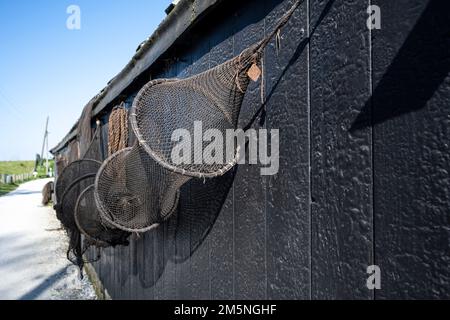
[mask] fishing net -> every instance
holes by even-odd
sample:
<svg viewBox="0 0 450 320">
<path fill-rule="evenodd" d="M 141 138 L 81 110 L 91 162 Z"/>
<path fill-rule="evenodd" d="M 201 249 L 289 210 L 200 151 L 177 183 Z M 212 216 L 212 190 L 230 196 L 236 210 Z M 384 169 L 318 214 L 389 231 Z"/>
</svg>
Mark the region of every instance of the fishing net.
<svg viewBox="0 0 450 320">
<path fill-rule="evenodd" d="M 77 130 L 79 135 L 77 135 L 79 143 L 80 149 L 80 154 L 82 155 L 86 153 L 86 151 L 89 147 L 93 137 L 91 124 L 93 104 L 93 100 L 91 100 L 84 108 L 81 116 L 78 122 Z"/>
<path fill-rule="evenodd" d="M 79 146 L 79 142 L 75 140 L 71 142 L 70 141 L 68 148 L 68 161 L 69 163 L 77 160 L 80 159 Z"/>
<path fill-rule="evenodd" d="M 109 118 L 108 135 L 108 155 L 110 156 L 115 153 L 127 147 L 128 137 L 128 113 L 125 108 L 125 104 L 123 103 L 114 108 L 111 113 Z"/>
<path fill-rule="evenodd" d="M 236 130 L 241 106 L 251 78 L 256 82 L 261 75 L 261 60 L 264 49 L 274 36 L 279 35 L 279 31 L 288 21 L 302 0 L 297 0 L 291 8 L 282 18 L 275 29 L 261 41 L 246 49 L 238 56 L 224 63 L 204 72 L 186 79 L 163 79 L 151 81 L 140 90 L 133 103 L 130 116 L 132 128 L 142 148 L 162 166 L 173 172 L 186 176 L 203 178 L 221 176 L 235 165 L 239 159 L 240 146 L 233 140 L 231 144 L 227 140 L 227 130 Z M 183 140 L 189 148 L 182 148 L 179 140 Z M 204 132 L 210 139 L 204 139 Z M 213 148 L 209 146 L 214 142 Z"/>
<path fill-rule="evenodd" d="M 95 200 L 101 216 L 110 224 L 122 230 L 133 232 L 145 232 L 155 227 L 170 216 L 176 209 L 179 197 L 179 187 L 186 181 L 179 179 L 177 174 L 172 173 L 159 165 L 137 144 L 132 147 L 121 150 L 105 160 L 97 175 L 95 183 Z"/>
<path fill-rule="evenodd" d="M 127 231 L 142 232 L 152 229 L 172 214 L 177 207 L 180 187 L 193 176 L 216 176 L 226 173 L 235 163 L 235 156 L 227 165 L 217 164 L 208 165 L 200 164 L 175 165 L 170 158 L 176 143 L 171 140 L 173 131 L 182 128 L 193 134 L 195 121 L 202 120 L 204 129 L 213 129 L 220 128 L 224 130 L 236 127 L 238 113 L 244 94 L 249 82 L 248 77 L 244 75 L 248 68 L 259 59 L 254 54 L 254 50 L 248 50 L 238 58 L 197 76 L 184 80 L 169 79 L 152 81 L 145 86 L 136 97 L 131 116 L 131 124 L 138 141 L 132 148 L 124 149 L 114 154 L 104 162 L 97 176 L 95 186 L 95 197 L 101 216 L 113 225 Z M 194 144 L 191 159 L 195 157 L 195 152 L 203 152 L 204 145 Z"/>
<path fill-rule="evenodd" d="M 66 166 L 58 176 L 56 180 L 55 186 L 55 190 L 56 200 L 58 204 L 55 208 L 56 210 L 59 208 L 59 203 L 63 202 L 62 201 L 62 197 L 64 193 L 67 189 L 70 184 L 78 178 L 87 175 L 96 174 L 102 164 L 99 161 L 90 159 L 85 159 L 81 160 L 77 160 L 73 162 Z"/>
<path fill-rule="evenodd" d="M 86 261 L 82 256 L 91 245 L 99 245 L 98 241 L 92 241 L 92 238 L 82 237 L 76 221 L 75 216 L 77 202 L 82 191 L 94 183 L 96 174 L 101 166 L 102 153 L 101 136 L 101 130 L 97 128 L 81 160 L 77 160 L 72 162 L 61 171 L 56 181 L 55 188 L 57 203 L 54 207 L 58 218 L 67 232 L 69 237 L 69 245 L 67 253 L 67 258 L 81 269 Z M 92 200 L 90 204 L 90 210 L 95 213 L 95 202 Z M 118 239 L 117 244 L 124 244 L 127 242 Z M 112 243 L 114 243 L 115 235 L 113 235 Z M 109 245 L 106 241 L 102 246 Z M 89 121 L 84 121 L 85 125 Z M 96 259 L 100 258 L 99 254 Z"/>
<path fill-rule="evenodd" d="M 101 165 L 102 158 L 101 135 L 101 130 L 97 129 L 81 160 L 76 160 L 67 165 L 58 175 L 55 185 L 55 192 L 57 203 L 59 203 L 63 194 L 71 183 L 76 179 L 83 176 L 97 173 Z M 60 207 L 58 205 L 54 207 L 56 210 Z"/>
<path fill-rule="evenodd" d="M 61 210 L 59 211 L 58 218 L 66 229 L 77 229 L 74 216 L 75 211 L 75 207 L 79 196 L 84 189 L 85 189 L 95 181 L 95 174 L 88 174 L 81 177 L 75 179 L 68 187 L 64 193 L 61 200 Z"/>
<path fill-rule="evenodd" d="M 209 178 L 221 176 L 235 166 L 239 159 L 240 147 L 233 139 L 231 149 L 225 138 L 228 129 L 235 130 L 244 96 L 251 79 L 257 81 L 262 72 L 260 68 L 263 49 L 287 21 L 302 1 L 298 0 L 281 20 L 276 29 L 261 41 L 243 51 L 240 55 L 210 70 L 186 79 L 159 79 L 151 81 L 142 88 L 134 100 L 130 115 L 130 122 L 137 141 L 133 147 L 124 149 L 111 155 L 103 164 L 96 177 L 94 195 L 101 217 L 112 225 L 123 230 L 134 232 L 143 232 L 153 228 L 166 219 L 177 209 L 180 188 L 193 177 L 202 178 Z M 209 141 L 204 141 L 203 132 L 210 132 Z M 179 147 L 181 142 L 186 143 L 188 148 Z M 113 116 L 113 124 L 117 122 L 118 116 Z M 209 147 L 214 138 L 215 143 L 213 148 Z"/>
<path fill-rule="evenodd" d="M 76 225 L 81 232 L 91 243 L 98 247 L 104 247 L 120 245 L 128 245 L 128 239 L 130 233 L 117 229 L 102 218 L 96 207 L 94 197 L 94 185 L 91 185 L 84 190 L 83 190 L 78 198 L 75 208 L 75 212 L 74 217 Z"/>
<path fill-rule="evenodd" d="M 62 196 L 61 201 L 60 209 L 57 213 L 57 217 L 65 228 L 69 236 L 69 245 L 67 253 L 67 258 L 74 264 L 79 266 L 81 271 L 84 264 L 83 255 L 86 249 L 87 248 L 83 248 L 81 235 L 76 224 L 74 216 L 76 204 L 81 191 L 85 189 L 95 181 L 95 174 L 88 174 L 74 180 L 67 188 Z"/>
<path fill-rule="evenodd" d="M 252 65 L 259 63 L 260 55 L 255 46 L 233 59 L 208 71 L 184 80 L 156 80 L 149 83 L 139 92 L 134 102 L 131 114 L 131 123 L 137 138 L 143 149 L 164 167 L 183 176 L 200 177 L 212 177 L 222 175 L 230 169 L 236 162 L 238 150 L 233 150 L 227 161 L 226 153 L 227 147 L 224 138 L 221 146 L 214 151 L 223 153 L 215 156 L 221 160 L 208 163 L 202 160 L 205 149 L 210 142 L 203 140 L 203 132 L 214 131 L 223 137 L 226 137 L 226 129 L 236 129 L 239 112 L 249 81 L 247 72 Z M 196 135 L 200 135 L 200 140 L 189 144 L 188 153 L 180 155 L 184 161 L 173 160 L 173 153 L 180 144 L 179 140 L 172 138 L 173 133 L 181 129 L 188 139 L 194 140 Z"/>
</svg>

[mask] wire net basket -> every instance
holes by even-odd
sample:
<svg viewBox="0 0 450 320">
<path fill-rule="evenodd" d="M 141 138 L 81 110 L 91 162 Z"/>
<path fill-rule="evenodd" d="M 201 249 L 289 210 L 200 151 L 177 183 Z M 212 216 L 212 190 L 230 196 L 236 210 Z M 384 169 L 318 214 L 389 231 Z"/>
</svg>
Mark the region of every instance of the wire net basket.
<svg viewBox="0 0 450 320">
<path fill-rule="evenodd" d="M 60 174 L 59 174 L 55 184 L 55 191 L 56 199 L 58 203 L 62 202 L 62 197 L 64 193 L 72 182 L 78 178 L 87 175 L 96 174 L 102 164 L 99 161 L 90 159 L 85 159 L 83 160 L 78 160 L 74 161 L 65 167 Z"/>
<path fill-rule="evenodd" d="M 179 179 L 178 175 L 167 170 L 156 163 L 139 145 L 135 143 L 133 147 L 124 149 L 114 154 L 105 161 L 96 175 L 94 197 L 101 217 L 110 224 L 122 230 L 133 232 L 144 232 L 156 227 L 160 223 L 165 220 L 176 210 L 179 197 L 179 189 L 186 179 Z"/>
<path fill-rule="evenodd" d="M 57 213 L 57 217 L 65 228 L 69 236 L 69 244 L 67 252 L 67 258 L 81 269 L 84 265 L 83 254 L 85 250 L 83 246 L 80 232 L 76 224 L 74 216 L 76 204 L 79 196 L 81 192 L 95 181 L 95 174 L 91 174 L 87 175 L 84 175 L 74 180 L 68 187 L 61 198 L 60 209 Z"/>
<path fill-rule="evenodd" d="M 240 55 L 202 73 L 182 80 L 174 79 L 162 79 L 150 81 L 139 92 L 134 100 L 130 116 L 131 125 L 139 143 L 149 155 L 153 157 L 157 163 L 171 171 L 185 176 L 202 178 L 222 176 L 238 162 L 240 154 L 239 145 L 233 142 L 231 151 L 225 138 L 229 129 L 236 129 L 240 111 L 244 97 L 251 79 L 257 81 L 263 72 L 260 67 L 263 51 L 273 37 L 279 38 L 279 31 L 289 20 L 295 11 L 304 0 L 295 0 L 289 10 L 283 15 L 274 29 L 260 41 L 242 51 Z M 179 141 L 173 137 L 174 132 L 192 138 L 189 149 L 181 158 L 175 157 Z M 216 147 L 208 150 L 209 140 L 214 138 L 223 141 L 215 141 Z M 203 157 L 206 151 L 211 151 L 210 162 Z M 210 134 L 209 139 L 203 139 L 203 132 Z M 195 139 L 199 134 L 201 139 Z"/>
<path fill-rule="evenodd" d="M 79 196 L 76 203 L 74 216 L 75 222 L 79 230 L 87 239 L 92 244 L 98 247 L 104 247 L 120 245 L 128 245 L 128 239 L 130 233 L 116 228 L 103 219 L 102 218 L 96 206 L 94 196 L 94 185 L 91 185 L 83 190 Z"/>
<path fill-rule="evenodd" d="M 204 161 L 203 156 L 209 141 L 203 141 L 203 132 L 209 131 L 225 138 L 227 129 L 232 129 L 236 128 L 241 105 L 250 80 L 247 73 L 251 66 L 260 62 L 260 54 L 256 45 L 242 52 L 239 56 L 203 73 L 183 80 L 171 79 L 161 79 L 151 81 L 140 90 L 134 101 L 130 115 L 131 125 L 140 145 L 162 166 L 179 174 L 192 177 L 210 177 L 221 176 L 236 164 L 239 149 L 231 150 L 231 157 L 227 152 L 227 146 L 223 138 L 220 147 L 215 149 L 213 153 L 222 152 L 211 156 L 220 161 Z M 190 142 L 189 154 L 182 154 L 183 161 L 174 160 L 174 151 L 181 142 L 173 137 L 174 132 L 182 133 L 191 139 L 200 136 L 202 140 Z"/>
</svg>

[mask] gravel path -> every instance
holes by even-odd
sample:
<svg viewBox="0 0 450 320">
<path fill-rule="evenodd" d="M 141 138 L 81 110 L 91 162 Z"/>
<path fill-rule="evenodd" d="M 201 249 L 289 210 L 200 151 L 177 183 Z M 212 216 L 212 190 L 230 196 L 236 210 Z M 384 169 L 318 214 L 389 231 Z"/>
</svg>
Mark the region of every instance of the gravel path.
<svg viewBox="0 0 450 320">
<path fill-rule="evenodd" d="M 95 299 L 95 293 L 86 276 L 80 281 L 78 268 L 74 266 L 66 259 L 67 237 L 55 215 L 51 207 L 45 207 L 41 205 L 41 191 L 43 187 L 50 179 L 26 182 L 14 191 L 0 198 L 0 299 L 11 299 L 30 300 L 39 299 L 64 300 Z"/>
</svg>

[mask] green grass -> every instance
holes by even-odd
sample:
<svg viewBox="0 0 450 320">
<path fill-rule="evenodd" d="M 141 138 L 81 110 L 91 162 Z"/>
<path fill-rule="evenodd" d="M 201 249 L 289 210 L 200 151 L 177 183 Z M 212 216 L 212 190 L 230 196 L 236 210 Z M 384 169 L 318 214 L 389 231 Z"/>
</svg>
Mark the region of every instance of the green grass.
<svg viewBox="0 0 450 320">
<path fill-rule="evenodd" d="M 34 168 L 35 161 L 0 161 L 0 174 L 19 175 L 19 174 L 32 173 Z M 0 183 L 0 196 L 8 193 L 16 189 L 20 184 L 6 184 Z M 45 166 L 41 166 L 37 170 L 38 174 L 37 178 L 46 178 L 46 171 Z M 49 166 L 54 168 L 54 160 L 49 160 Z M 27 182 L 23 181 L 19 183 Z"/>
<path fill-rule="evenodd" d="M 0 183 L 0 196 L 2 196 L 10 192 L 15 190 L 18 186 L 19 185 L 13 184 L 4 184 Z"/>
<path fill-rule="evenodd" d="M 33 172 L 34 168 L 34 161 L 4 161 L 0 162 L 0 174 L 20 174 L 29 173 Z"/>
<path fill-rule="evenodd" d="M 39 167 L 38 168 L 37 173 L 38 171 L 38 177 L 44 178 L 46 177 L 46 173 L 45 162 L 44 160 L 44 165 Z M 54 173 L 54 160 L 49 160 L 49 167 L 52 168 L 52 169 Z"/>
<path fill-rule="evenodd" d="M 0 174 L 8 174 L 13 175 L 17 174 L 32 173 L 34 169 L 35 161 L 0 161 Z M 44 162 L 44 166 L 40 166 L 37 171 L 38 173 L 38 177 L 45 177 L 46 174 L 45 169 L 45 160 Z M 49 160 L 49 166 L 54 168 L 54 160 Z"/>
</svg>

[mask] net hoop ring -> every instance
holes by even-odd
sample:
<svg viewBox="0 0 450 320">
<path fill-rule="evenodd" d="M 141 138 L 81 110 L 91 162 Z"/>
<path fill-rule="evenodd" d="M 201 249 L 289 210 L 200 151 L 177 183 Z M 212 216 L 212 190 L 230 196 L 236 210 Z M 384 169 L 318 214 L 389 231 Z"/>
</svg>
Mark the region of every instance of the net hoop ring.
<svg viewBox="0 0 450 320">
<path fill-rule="evenodd" d="M 155 223 L 146 227 L 142 228 L 129 228 L 118 223 L 112 220 L 108 215 L 108 211 L 104 205 L 102 201 L 98 191 L 98 187 L 100 183 L 100 177 L 105 169 L 113 159 L 123 154 L 131 151 L 134 147 L 127 147 L 115 153 L 105 160 L 99 170 L 96 176 L 94 186 L 94 198 L 98 209 L 101 216 L 106 222 L 119 229 L 133 233 L 141 233 L 149 231 L 154 229 L 158 227 L 161 223 Z M 179 189 L 176 193 L 176 196 L 173 207 L 172 207 L 170 212 L 166 213 L 162 218 L 162 222 L 168 219 L 174 212 L 178 205 L 179 197 Z"/>
<path fill-rule="evenodd" d="M 220 169 L 210 173 L 195 172 L 182 169 L 170 164 L 156 153 L 153 150 L 145 141 L 145 140 L 141 133 L 137 123 L 137 109 L 139 108 L 138 104 L 143 98 L 144 93 L 150 88 L 165 83 L 171 83 L 181 81 L 180 79 L 156 79 L 149 82 L 141 88 L 134 100 L 131 109 L 130 115 L 129 115 L 132 128 L 136 136 L 138 144 L 161 166 L 170 171 L 186 176 L 197 178 L 212 178 L 224 175 L 227 172 L 235 166 L 240 158 L 240 146 L 237 146 L 235 156 L 232 161 L 226 164 Z"/>
<path fill-rule="evenodd" d="M 94 188 L 94 185 L 90 185 L 80 193 L 76 203 L 74 213 L 74 217 L 76 225 L 79 230 L 88 240 L 93 241 L 93 242 L 98 244 L 98 246 L 108 246 L 108 244 L 102 240 L 97 239 L 87 233 L 82 227 L 78 217 L 78 210 L 80 202 L 85 193 L 89 191 Z"/>
<path fill-rule="evenodd" d="M 59 186 L 58 181 L 60 181 L 60 177 L 62 177 L 65 172 L 69 170 L 71 166 L 78 164 L 76 163 L 85 162 L 91 162 L 97 164 L 99 168 L 101 166 L 101 162 L 96 160 L 90 159 L 79 159 L 74 161 L 73 161 L 66 166 L 64 168 L 58 175 L 58 177 L 55 182 L 55 193 L 56 195 L 56 191 Z M 56 198 L 57 202 L 61 202 L 61 201 L 66 190 L 63 190 L 61 194 L 61 199 Z M 66 187 L 67 190 L 70 185 L 70 184 Z"/>
</svg>

